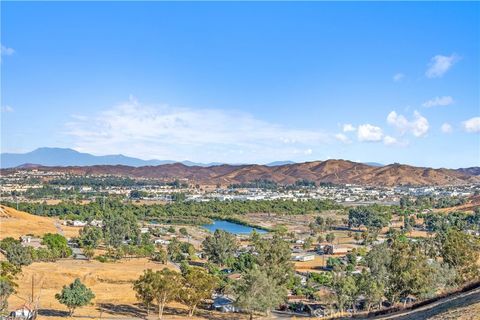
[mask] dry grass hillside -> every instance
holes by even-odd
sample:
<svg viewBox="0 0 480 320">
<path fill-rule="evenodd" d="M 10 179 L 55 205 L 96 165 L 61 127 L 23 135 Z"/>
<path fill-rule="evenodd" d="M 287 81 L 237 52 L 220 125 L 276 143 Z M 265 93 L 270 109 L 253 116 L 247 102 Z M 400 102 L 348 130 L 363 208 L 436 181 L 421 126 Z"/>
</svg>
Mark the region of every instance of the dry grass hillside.
<svg viewBox="0 0 480 320">
<path fill-rule="evenodd" d="M 140 276 L 145 269 L 162 270 L 166 265 L 154 263 L 145 259 L 134 259 L 113 263 L 101 263 L 97 261 L 88 261 L 68 259 L 55 262 L 38 262 L 22 268 L 22 273 L 17 282 L 19 286 L 16 294 L 9 298 L 10 310 L 20 306 L 31 298 L 32 278 L 34 283 L 34 299 L 38 299 L 40 316 L 37 318 L 53 320 L 67 317 L 66 308 L 55 299 L 55 294 L 61 291 L 61 288 L 78 278 L 92 290 L 96 296 L 92 305 L 77 310 L 74 316 L 95 319 L 103 317 L 108 318 L 112 317 L 121 319 L 144 318 L 146 314 L 139 306 L 132 287 L 132 282 Z M 167 310 L 167 318 L 183 319 L 186 314 L 185 308 L 178 304 L 170 304 Z M 167 266 L 174 269 L 173 265 Z"/>
<path fill-rule="evenodd" d="M 15 209 L 1 205 L 0 208 L 0 239 L 11 237 L 17 238 L 23 235 L 30 234 L 38 236 L 48 233 L 63 233 L 64 236 L 71 237 L 78 236 L 79 228 L 64 226 L 57 220 L 47 217 L 36 216 L 25 212 L 15 210 Z"/>
<path fill-rule="evenodd" d="M 262 165 L 223 165 L 207 167 L 187 166 L 180 163 L 140 167 L 98 165 L 85 167 L 38 167 L 34 170 L 54 172 L 64 172 L 79 175 L 109 175 L 126 176 L 134 178 L 150 178 L 167 180 L 180 179 L 187 179 L 192 182 L 207 185 L 241 183 L 259 179 L 267 179 L 282 184 L 290 184 L 302 179 L 318 182 L 329 182 L 339 184 L 351 184 L 377 186 L 390 186 L 407 185 L 411 186 L 434 185 L 460 185 L 480 182 L 480 176 L 476 176 L 466 171 L 447 169 L 436 169 L 397 164 L 392 164 L 379 167 L 343 160 L 328 160 L 282 165 L 273 167 Z M 4 169 L 8 172 L 16 169 Z"/>
</svg>

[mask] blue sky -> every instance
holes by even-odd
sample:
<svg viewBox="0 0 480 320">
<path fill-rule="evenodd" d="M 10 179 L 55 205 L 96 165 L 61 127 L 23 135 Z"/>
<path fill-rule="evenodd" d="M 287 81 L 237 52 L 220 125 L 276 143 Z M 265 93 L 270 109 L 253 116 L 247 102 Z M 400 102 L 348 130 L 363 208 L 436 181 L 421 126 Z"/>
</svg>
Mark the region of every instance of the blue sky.
<svg viewBox="0 0 480 320">
<path fill-rule="evenodd" d="M 1 118 L 1 152 L 26 152 L 42 146 L 68 147 L 95 154 L 122 154 L 148 159 L 265 163 L 276 160 L 311 161 L 331 158 L 388 163 L 398 162 L 432 167 L 456 167 L 480 165 L 480 3 L 409 3 L 344 3 L 308 2 L 184 3 L 134 2 L 30 3 L 1 2 Z"/>
</svg>

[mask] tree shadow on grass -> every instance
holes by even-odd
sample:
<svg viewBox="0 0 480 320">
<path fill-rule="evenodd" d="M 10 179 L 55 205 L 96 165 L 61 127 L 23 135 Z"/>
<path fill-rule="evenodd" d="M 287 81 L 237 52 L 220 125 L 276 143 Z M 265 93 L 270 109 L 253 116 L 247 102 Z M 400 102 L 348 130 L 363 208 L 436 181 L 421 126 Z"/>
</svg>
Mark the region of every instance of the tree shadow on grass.
<svg viewBox="0 0 480 320">
<path fill-rule="evenodd" d="M 122 304 L 117 305 L 109 303 L 102 303 L 97 306 L 97 310 L 114 315 L 121 315 L 134 318 L 149 319 L 156 319 L 157 315 L 157 310 L 156 306 L 151 306 L 148 317 L 145 307 L 141 304 L 130 305 Z M 225 313 L 204 309 L 197 309 L 194 316 L 214 320 L 220 320 L 231 319 L 235 320 L 240 319 L 245 319 L 244 315 L 236 313 Z M 187 319 L 188 314 L 187 310 L 180 308 L 174 308 L 166 306 L 163 313 L 164 316 L 170 315 L 181 316 Z"/>
<path fill-rule="evenodd" d="M 146 311 L 136 306 L 121 304 L 102 303 L 98 305 L 97 310 L 107 313 L 111 314 L 129 316 L 127 317 L 145 318 L 147 314 Z"/>
<path fill-rule="evenodd" d="M 69 312 L 60 310 L 50 309 L 39 309 L 38 311 L 38 315 L 48 317 L 67 317 L 69 316 Z"/>
</svg>

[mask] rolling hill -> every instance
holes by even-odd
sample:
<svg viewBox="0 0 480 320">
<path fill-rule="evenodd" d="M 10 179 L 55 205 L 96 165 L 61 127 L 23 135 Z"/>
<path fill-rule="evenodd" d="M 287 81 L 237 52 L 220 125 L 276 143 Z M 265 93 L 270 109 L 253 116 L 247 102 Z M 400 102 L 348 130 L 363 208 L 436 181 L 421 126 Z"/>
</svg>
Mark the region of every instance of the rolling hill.
<svg viewBox="0 0 480 320">
<path fill-rule="evenodd" d="M 257 165 L 220 165 L 207 167 L 195 166 L 187 166 L 181 163 L 137 167 L 118 165 L 113 166 L 107 165 L 61 167 L 39 167 L 33 168 L 27 167 L 21 170 L 36 170 L 68 173 L 78 175 L 113 175 L 137 178 L 158 179 L 163 180 L 186 179 L 193 183 L 208 185 L 220 184 L 225 186 L 234 183 L 242 183 L 260 179 L 271 180 L 281 184 L 291 184 L 301 179 L 313 181 L 317 183 L 328 182 L 338 184 L 349 184 L 379 186 L 395 186 L 456 185 L 480 183 L 480 177 L 454 170 L 441 168 L 437 169 L 418 167 L 400 164 L 392 164 L 379 167 L 345 160 L 327 160 L 301 163 L 286 164 L 277 166 Z M 6 173 L 15 169 L 1 169 Z"/>
</svg>

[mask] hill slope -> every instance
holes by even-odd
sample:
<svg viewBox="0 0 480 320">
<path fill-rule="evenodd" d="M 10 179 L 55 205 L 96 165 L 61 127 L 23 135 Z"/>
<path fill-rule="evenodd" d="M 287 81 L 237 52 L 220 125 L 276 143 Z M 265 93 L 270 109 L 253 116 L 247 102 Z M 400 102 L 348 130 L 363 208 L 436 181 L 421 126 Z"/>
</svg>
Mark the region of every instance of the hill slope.
<svg viewBox="0 0 480 320">
<path fill-rule="evenodd" d="M 37 236 L 41 236 L 47 233 L 56 233 L 61 232 L 67 237 L 77 236 L 80 228 L 69 227 L 61 225 L 59 222 L 52 218 L 33 215 L 22 211 L 18 211 L 12 208 L 6 206 L 0 205 L 0 239 L 11 237 L 18 238 L 23 235 L 30 234 Z"/>
<path fill-rule="evenodd" d="M 207 167 L 189 166 L 179 163 L 151 166 L 136 167 L 119 165 L 115 166 L 53 167 L 41 167 L 35 168 L 42 171 L 61 172 L 79 175 L 111 175 L 126 176 L 134 178 L 145 178 L 165 180 L 186 179 L 193 183 L 206 184 L 212 185 L 216 184 L 229 185 L 227 184 L 248 182 L 258 179 L 272 180 L 280 184 L 291 184 L 302 179 L 313 181 L 317 183 L 328 182 L 338 184 L 348 184 L 382 186 L 394 186 L 409 185 L 413 186 L 434 185 L 456 185 L 480 183 L 480 177 L 463 173 L 456 170 L 424 168 L 398 164 L 393 164 L 379 167 L 343 160 L 327 160 L 302 163 L 287 164 L 272 167 L 263 165 L 223 165 Z M 1 170 L 6 173 L 16 169 Z M 31 167 L 23 170 L 33 170 Z"/>
</svg>

